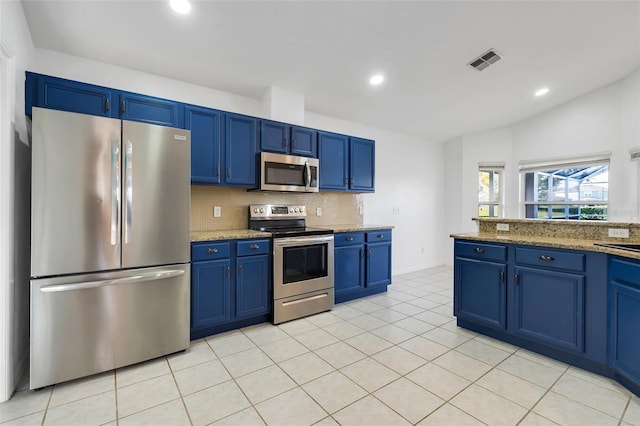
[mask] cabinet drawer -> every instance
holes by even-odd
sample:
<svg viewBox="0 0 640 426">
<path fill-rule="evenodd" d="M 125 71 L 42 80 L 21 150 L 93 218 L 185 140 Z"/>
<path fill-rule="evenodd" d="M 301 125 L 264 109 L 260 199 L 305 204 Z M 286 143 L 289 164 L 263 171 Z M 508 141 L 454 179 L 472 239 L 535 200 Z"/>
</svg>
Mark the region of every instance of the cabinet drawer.
<svg viewBox="0 0 640 426">
<path fill-rule="evenodd" d="M 391 230 L 376 230 L 378 231 L 374 231 L 366 232 L 366 241 L 370 243 L 373 242 L 377 242 L 390 241 L 391 239 Z"/>
<path fill-rule="evenodd" d="M 585 270 L 585 255 L 581 253 L 564 251 L 552 250 L 541 248 L 515 248 L 515 258 L 516 264 L 536 266 L 546 268 L 558 269 L 582 272 Z"/>
<path fill-rule="evenodd" d="M 483 243 L 465 242 L 456 241 L 455 248 L 456 256 L 460 256 L 481 259 L 486 260 L 503 261 L 507 261 L 507 247 L 503 245 L 499 245 Z"/>
<path fill-rule="evenodd" d="M 351 245 L 358 244 L 364 244 L 365 236 L 363 232 L 350 232 L 348 233 L 336 233 L 334 236 L 334 245 L 335 247 Z"/>
<path fill-rule="evenodd" d="M 265 239 L 256 239 L 254 240 L 240 241 L 237 245 L 237 255 L 242 256 L 262 254 L 268 254 L 270 251 L 270 244 L 269 240 Z"/>
<path fill-rule="evenodd" d="M 191 253 L 191 257 L 192 261 L 207 260 L 222 259 L 230 257 L 230 242 L 217 242 L 215 243 L 206 243 L 192 244 Z"/>
<path fill-rule="evenodd" d="M 609 265 L 609 275 L 611 280 L 620 282 L 626 284 L 631 284 L 639 288 L 640 288 L 640 263 L 621 259 L 611 258 Z"/>
</svg>

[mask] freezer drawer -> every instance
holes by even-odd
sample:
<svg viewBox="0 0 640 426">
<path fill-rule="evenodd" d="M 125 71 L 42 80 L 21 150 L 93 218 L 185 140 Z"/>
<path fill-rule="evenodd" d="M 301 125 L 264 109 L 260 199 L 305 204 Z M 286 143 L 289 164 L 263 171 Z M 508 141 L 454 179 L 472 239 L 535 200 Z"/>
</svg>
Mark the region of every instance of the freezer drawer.
<svg viewBox="0 0 640 426">
<path fill-rule="evenodd" d="M 186 349 L 189 345 L 190 291 L 190 264 L 178 264 L 154 268 L 148 268 L 97 274 L 31 280 L 31 309 L 30 342 L 30 390 L 120 367 Z"/>
</svg>

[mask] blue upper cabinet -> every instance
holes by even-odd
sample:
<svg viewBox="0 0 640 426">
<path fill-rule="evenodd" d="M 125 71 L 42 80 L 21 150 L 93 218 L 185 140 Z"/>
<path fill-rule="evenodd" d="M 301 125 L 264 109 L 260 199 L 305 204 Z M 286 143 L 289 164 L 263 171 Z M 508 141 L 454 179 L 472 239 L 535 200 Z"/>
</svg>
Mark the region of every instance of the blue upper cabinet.
<svg viewBox="0 0 640 426">
<path fill-rule="evenodd" d="M 264 151 L 318 158 L 317 157 L 317 151 L 316 130 L 298 126 L 294 126 L 278 122 L 266 120 L 260 120 L 260 150 Z"/>
<path fill-rule="evenodd" d="M 318 143 L 320 171 L 320 190 L 348 190 L 349 178 L 348 179 L 349 161 L 349 140 L 348 136 L 320 131 L 318 134 Z"/>
<path fill-rule="evenodd" d="M 153 97 L 126 92 L 120 92 L 119 100 L 120 118 L 126 120 L 142 122 L 164 126 L 183 128 L 184 126 L 181 112 L 182 104 L 175 102 Z"/>
<path fill-rule="evenodd" d="M 221 183 L 221 150 L 222 118 L 223 114 L 221 111 L 189 105 L 185 105 L 185 128 L 191 131 L 191 183 L 216 184 Z"/>
<path fill-rule="evenodd" d="M 226 113 L 225 118 L 225 172 L 224 183 L 235 186 L 252 187 L 256 187 L 257 149 L 257 121 L 255 118 L 238 114 Z"/>
<path fill-rule="evenodd" d="M 355 138 L 351 137 L 350 142 L 350 189 L 359 192 L 373 192 L 375 187 L 374 183 L 375 169 L 375 150 L 374 141 L 370 140 Z"/>
<path fill-rule="evenodd" d="M 184 128 L 182 109 L 182 103 L 167 100 L 74 81 L 65 79 L 27 72 L 25 86 L 25 114 L 31 116 L 32 106 L 86 114 L 109 117 L 179 128 Z"/>
<path fill-rule="evenodd" d="M 348 190 L 356 192 L 374 192 L 375 186 L 374 182 L 375 172 L 375 150 L 374 141 L 325 132 L 319 132 L 318 137 L 320 168 L 320 189 L 331 190 Z"/>
<path fill-rule="evenodd" d="M 81 83 L 65 79 L 53 77 L 27 72 L 26 77 L 25 115 L 31 116 L 31 110 L 33 106 L 93 115 L 110 117 L 118 114 L 117 103 L 118 99 L 117 92 L 109 88 Z"/>
<path fill-rule="evenodd" d="M 291 140 L 290 149 L 291 154 L 302 156 L 317 158 L 317 131 L 309 128 L 297 126 L 291 126 L 290 131 L 290 136 Z"/>
</svg>

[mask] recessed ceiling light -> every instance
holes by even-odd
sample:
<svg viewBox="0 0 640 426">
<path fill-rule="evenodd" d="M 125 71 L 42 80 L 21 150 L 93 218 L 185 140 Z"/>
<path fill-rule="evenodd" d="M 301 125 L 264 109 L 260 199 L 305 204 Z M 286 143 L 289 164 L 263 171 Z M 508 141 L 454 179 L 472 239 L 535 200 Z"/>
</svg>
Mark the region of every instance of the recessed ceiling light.
<svg viewBox="0 0 640 426">
<path fill-rule="evenodd" d="M 384 76 L 380 74 L 379 74 L 372 76 L 369 81 L 371 85 L 376 86 L 376 85 L 380 85 L 384 80 Z"/>
<path fill-rule="evenodd" d="M 185 14 L 189 12 L 191 9 L 191 5 L 189 1 L 190 0 L 170 0 L 170 5 L 172 9 L 176 12 L 181 14 Z"/>
<path fill-rule="evenodd" d="M 538 97 L 542 96 L 548 93 L 549 91 L 549 89 L 547 88 L 541 88 L 535 92 L 535 96 Z"/>
</svg>

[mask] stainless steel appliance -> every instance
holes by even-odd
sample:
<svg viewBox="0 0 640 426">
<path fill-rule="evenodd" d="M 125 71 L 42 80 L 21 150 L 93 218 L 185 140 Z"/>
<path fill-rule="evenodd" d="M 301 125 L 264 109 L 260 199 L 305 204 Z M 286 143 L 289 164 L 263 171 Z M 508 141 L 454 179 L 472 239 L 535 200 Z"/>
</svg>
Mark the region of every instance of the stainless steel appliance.
<svg viewBox="0 0 640 426">
<path fill-rule="evenodd" d="M 249 229 L 271 232 L 273 237 L 273 292 L 274 296 L 273 321 L 276 324 L 332 309 L 334 305 L 334 241 L 333 230 L 306 227 L 306 207 L 297 205 L 250 205 Z"/>
<path fill-rule="evenodd" d="M 190 137 L 189 131 L 101 117 L 37 108 L 32 109 L 32 152 L 30 388 L 33 389 L 123 366 L 185 349 L 189 346 L 189 283 Z"/>
<path fill-rule="evenodd" d="M 319 159 L 262 152 L 260 158 L 260 168 L 261 172 L 260 189 L 267 191 L 308 192 L 319 192 Z"/>
</svg>

